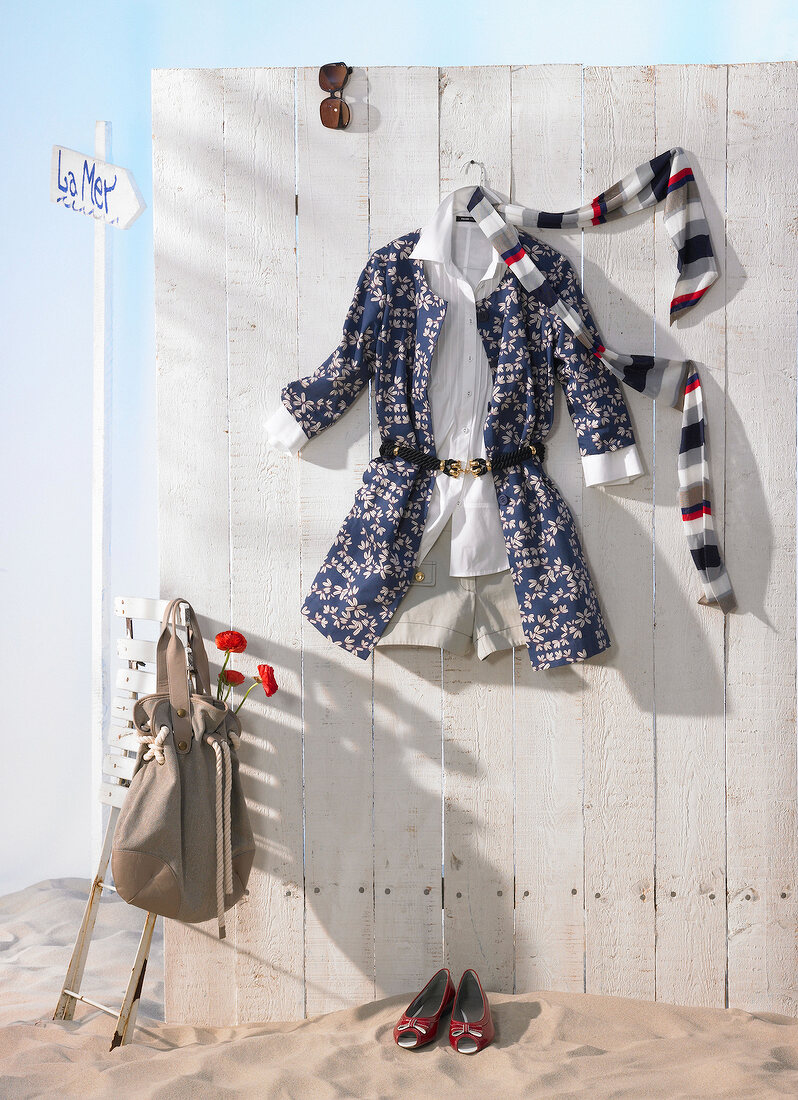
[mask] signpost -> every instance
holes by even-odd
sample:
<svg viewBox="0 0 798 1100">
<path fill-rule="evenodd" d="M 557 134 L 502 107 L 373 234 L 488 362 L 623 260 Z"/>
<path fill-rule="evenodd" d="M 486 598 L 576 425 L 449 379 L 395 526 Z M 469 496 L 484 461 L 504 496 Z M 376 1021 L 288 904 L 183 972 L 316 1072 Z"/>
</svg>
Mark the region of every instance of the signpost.
<svg viewBox="0 0 798 1100">
<path fill-rule="evenodd" d="M 103 140 L 96 143 L 94 157 L 60 146 L 53 146 L 51 166 L 50 195 L 52 201 L 64 207 L 124 229 L 129 228 L 145 208 L 145 204 L 133 177 L 127 170 L 107 162 L 104 158 L 107 142 Z M 97 127 L 107 127 L 110 134 L 110 124 L 97 122 Z M 97 154 L 100 147 L 104 154 Z"/>
<path fill-rule="evenodd" d="M 111 486 L 110 437 L 112 381 L 112 243 L 108 227 L 129 228 L 146 207 L 131 172 L 110 163 L 111 122 L 97 121 L 95 127 L 95 147 L 93 157 L 59 146 L 52 146 L 50 196 L 52 202 L 94 219 L 94 294 L 91 584 L 92 592 L 92 745 L 91 762 L 93 787 L 99 788 L 110 708 L 109 673 L 110 605 L 108 593 L 111 523 Z M 97 796 L 92 803 L 92 844 L 94 861 L 98 860 L 103 830 L 103 807 Z"/>
</svg>

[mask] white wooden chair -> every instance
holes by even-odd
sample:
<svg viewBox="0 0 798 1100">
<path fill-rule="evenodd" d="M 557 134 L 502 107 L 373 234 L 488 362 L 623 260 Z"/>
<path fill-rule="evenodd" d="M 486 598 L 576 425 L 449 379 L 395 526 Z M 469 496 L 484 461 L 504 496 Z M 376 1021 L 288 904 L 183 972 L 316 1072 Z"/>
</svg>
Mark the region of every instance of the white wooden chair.
<svg viewBox="0 0 798 1100">
<path fill-rule="evenodd" d="M 115 889 L 105 878 L 109 863 L 115 825 L 133 773 L 138 744 L 132 720 L 133 704 L 138 697 L 156 691 L 155 656 L 156 641 L 134 636 L 134 622 L 160 622 L 168 601 L 148 599 L 117 597 L 114 603 L 114 613 L 125 618 L 126 636 L 118 640 L 117 649 L 122 665 L 117 674 L 112 705 L 108 750 L 103 759 L 103 778 L 99 793 L 100 800 L 110 808 L 100 858 L 58 1003 L 53 1018 L 66 1020 L 73 1019 L 77 1001 L 82 1002 L 115 1018 L 116 1024 L 110 1050 L 131 1041 L 141 994 L 156 917 L 154 913 L 147 914 L 125 994 L 120 1009 L 113 1009 L 81 993 L 81 985 L 102 891 Z M 184 626 L 182 604 L 178 610 L 180 626 Z"/>
</svg>

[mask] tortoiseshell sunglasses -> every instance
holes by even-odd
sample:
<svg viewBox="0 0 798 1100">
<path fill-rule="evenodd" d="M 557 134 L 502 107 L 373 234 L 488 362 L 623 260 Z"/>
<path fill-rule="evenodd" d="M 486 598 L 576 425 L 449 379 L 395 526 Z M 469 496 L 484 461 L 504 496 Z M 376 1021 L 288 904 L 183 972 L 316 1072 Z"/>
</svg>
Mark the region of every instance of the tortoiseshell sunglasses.
<svg viewBox="0 0 798 1100">
<path fill-rule="evenodd" d="M 348 105 L 343 99 L 342 92 L 353 70 L 343 62 L 326 64 L 319 69 L 319 83 L 321 88 L 330 94 L 320 105 L 320 115 L 322 124 L 326 127 L 336 129 L 346 127 L 350 121 L 350 111 Z"/>
</svg>

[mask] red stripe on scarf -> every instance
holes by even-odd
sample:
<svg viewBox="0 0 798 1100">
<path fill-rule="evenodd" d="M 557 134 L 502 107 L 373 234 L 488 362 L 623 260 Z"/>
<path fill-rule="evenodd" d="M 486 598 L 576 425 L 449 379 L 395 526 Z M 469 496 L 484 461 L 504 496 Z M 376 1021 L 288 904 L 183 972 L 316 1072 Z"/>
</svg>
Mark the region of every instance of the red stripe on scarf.
<svg viewBox="0 0 798 1100">
<path fill-rule="evenodd" d="M 518 261 L 525 255 L 525 251 L 522 246 L 514 253 L 508 257 L 505 258 L 505 261 L 508 266 Z"/>
<path fill-rule="evenodd" d="M 696 389 L 700 387 L 700 379 L 697 377 L 695 377 L 685 385 L 685 394 L 691 392 Z"/>
<path fill-rule="evenodd" d="M 694 177 L 691 168 L 687 167 L 675 175 L 669 178 L 668 185 L 669 189 L 677 183 L 678 183 L 683 179 L 687 177 Z"/>
<path fill-rule="evenodd" d="M 683 512 L 682 517 L 683 521 L 687 522 L 698 518 L 704 515 L 710 515 L 712 514 L 710 505 L 702 504 L 697 506 L 692 510 L 687 512 Z"/>
<path fill-rule="evenodd" d="M 670 304 L 671 312 L 675 307 L 679 307 L 698 300 L 709 288 L 707 287 L 701 290 L 688 294 L 683 295 L 673 299 Z"/>
</svg>

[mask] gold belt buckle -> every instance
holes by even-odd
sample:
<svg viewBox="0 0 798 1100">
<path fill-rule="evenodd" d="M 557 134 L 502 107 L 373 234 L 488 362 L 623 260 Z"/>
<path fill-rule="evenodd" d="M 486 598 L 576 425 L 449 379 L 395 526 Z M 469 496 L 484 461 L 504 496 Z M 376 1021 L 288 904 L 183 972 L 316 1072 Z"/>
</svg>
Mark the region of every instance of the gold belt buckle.
<svg viewBox="0 0 798 1100">
<path fill-rule="evenodd" d="M 451 477 L 459 478 L 464 471 L 462 460 L 448 460 L 449 466 L 449 472 Z M 445 468 L 445 466 L 441 468 Z"/>
</svg>

